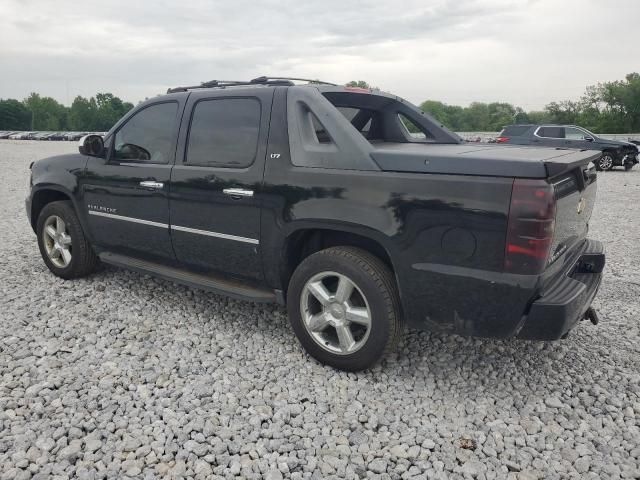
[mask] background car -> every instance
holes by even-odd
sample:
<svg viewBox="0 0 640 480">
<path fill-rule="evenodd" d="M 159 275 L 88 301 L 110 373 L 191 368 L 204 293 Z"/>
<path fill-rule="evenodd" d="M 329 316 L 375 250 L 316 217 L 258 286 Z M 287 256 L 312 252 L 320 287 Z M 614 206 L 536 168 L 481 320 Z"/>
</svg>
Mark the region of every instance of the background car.
<svg viewBox="0 0 640 480">
<path fill-rule="evenodd" d="M 86 133 L 84 132 L 66 132 L 64 136 L 64 140 L 71 141 L 76 141 L 86 135 Z"/>
<path fill-rule="evenodd" d="M 31 132 L 17 132 L 15 133 L 10 135 L 8 138 L 14 140 L 21 140 L 26 139 L 28 135 Z"/>
<path fill-rule="evenodd" d="M 602 152 L 601 156 L 596 162 L 596 169 L 601 170 L 609 170 L 615 166 L 624 166 L 625 170 L 630 170 L 638 161 L 638 146 L 633 143 L 602 138 L 583 128 L 575 125 L 528 124 L 526 125 L 507 125 L 500 133 L 495 142 L 502 144 L 545 146 L 560 148 L 574 148 L 588 150 L 598 150 Z"/>
</svg>

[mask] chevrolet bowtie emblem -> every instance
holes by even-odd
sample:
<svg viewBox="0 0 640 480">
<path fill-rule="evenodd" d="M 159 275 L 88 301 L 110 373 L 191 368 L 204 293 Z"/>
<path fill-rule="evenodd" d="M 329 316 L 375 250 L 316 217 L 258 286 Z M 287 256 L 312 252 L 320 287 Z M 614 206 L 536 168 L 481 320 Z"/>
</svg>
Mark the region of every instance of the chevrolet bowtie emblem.
<svg viewBox="0 0 640 480">
<path fill-rule="evenodd" d="M 577 206 L 577 213 L 580 214 L 582 213 L 586 205 L 586 202 L 584 198 L 581 198 Z"/>
</svg>

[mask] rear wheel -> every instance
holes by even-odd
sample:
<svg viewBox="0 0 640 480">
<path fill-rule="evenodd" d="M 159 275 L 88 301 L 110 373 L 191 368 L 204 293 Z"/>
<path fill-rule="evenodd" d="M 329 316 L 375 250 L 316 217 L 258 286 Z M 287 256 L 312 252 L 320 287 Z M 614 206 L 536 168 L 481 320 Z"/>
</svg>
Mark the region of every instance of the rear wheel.
<svg viewBox="0 0 640 480">
<path fill-rule="evenodd" d="M 86 238 L 71 203 L 67 201 L 56 201 L 48 204 L 44 207 L 38 217 L 36 230 L 39 248 L 43 259 L 50 271 L 61 278 L 70 279 L 85 276 L 94 271 L 98 261 L 96 256 Z"/>
<path fill-rule="evenodd" d="M 288 307 L 290 322 L 299 340 L 308 353 L 321 362 L 341 370 L 356 371 L 370 367 L 395 346 L 402 330 L 398 293 L 392 273 L 380 259 L 363 250 L 351 247 L 334 247 L 316 253 L 308 257 L 298 266 L 291 279 L 288 292 Z"/>
<path fill-rule="evenodd" d="M 614 160 L 613 155 L 609 152 L 605 151 L 597 161 L 596 165 L 599 171 L 600 170 L 610 170 L 613 166 Z"/>
</svg>

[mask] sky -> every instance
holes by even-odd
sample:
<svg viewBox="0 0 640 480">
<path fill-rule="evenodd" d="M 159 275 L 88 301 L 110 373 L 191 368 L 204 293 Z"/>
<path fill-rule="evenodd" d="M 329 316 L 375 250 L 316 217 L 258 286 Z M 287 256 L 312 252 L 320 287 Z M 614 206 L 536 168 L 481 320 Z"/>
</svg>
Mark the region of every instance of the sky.
<svg viewBox="0 0 640 480">
<path fill-rule="evenodd" d="M 24 98 L 33 90 L 69 105 L 77 95 L 92 96 L 99 92 L 110 92 L 132 103 L 165 92 L 168 87 L 194 84 L 213 79 L 244 80 L 263 75 L 315 78 L 339 84 L 358 79 L 417 103 L 430 99 L 463 106 L 475 101 L 505 101 L 529 110 L 542 109 L 548 102 L 579 98 L 587 85 L 622 79 L 628 73 L 640 70 L 640 0 L 423 0 L 409 1 L 281 0 L 254 1 L 236 0 L 100 0 L 0 0 L 0 98 Z"/>
</svg>

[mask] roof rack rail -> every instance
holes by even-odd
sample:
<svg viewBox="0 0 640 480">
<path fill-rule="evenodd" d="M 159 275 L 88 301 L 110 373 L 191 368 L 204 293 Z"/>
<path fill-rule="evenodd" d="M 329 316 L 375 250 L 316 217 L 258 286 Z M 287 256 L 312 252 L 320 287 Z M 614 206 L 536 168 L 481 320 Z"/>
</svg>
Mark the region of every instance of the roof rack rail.
<svg viewBox="0 0 640 480">
<path fill-rule="evenodd" d="M 171 93 L 182 92 L 194 89 L 211 88 L 223 88 L 229 86 L 266 85 L 278 85 L 291 86 L 295 85 L 292 81 L 303 81 L 314 84 L 321 84 L 334 86 L 337 84 L 318 80 L 290 77 L 279 77 L 261 76 L 248 81 L 222 80 L 213 80 L 201 83 L 200 85 L 169 88 L 167 94 Z"/>
<path fill-rule="evenodd" d="M 336 86 L 337 84 L 329 82 L 318 80 L 320 79 L 311 79 L 291 77 L 281 77 L 277 76 L 273 77 L 269 76 L 260 76 L 250 81 L 253 83 L 268 83 L 274 81 L 283 81 L 281 80 L 290 81 L 302 81 L 307 82 L 313 84 L 322 84 L 327 85 Z"/>
</svg>

